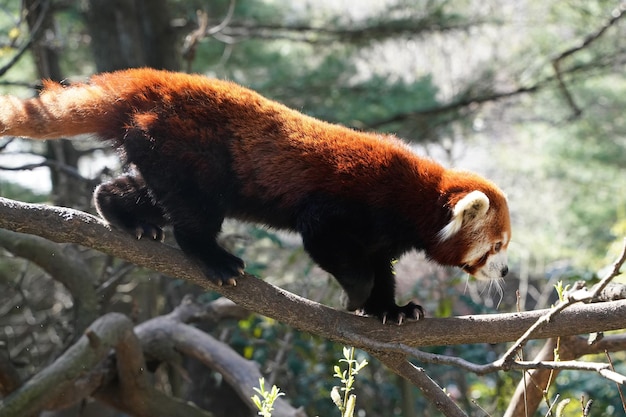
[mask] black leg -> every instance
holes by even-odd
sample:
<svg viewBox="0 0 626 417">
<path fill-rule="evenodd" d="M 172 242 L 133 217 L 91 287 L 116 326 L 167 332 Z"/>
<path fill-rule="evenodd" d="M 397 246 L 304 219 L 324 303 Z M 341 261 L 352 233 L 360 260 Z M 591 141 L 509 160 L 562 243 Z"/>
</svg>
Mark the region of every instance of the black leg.
<svg viewBox="0 0 626 417">
<path fill-rule="evenodd" d="M 347 297 L 345 306 L 349 311 L 361 310 L 366 314 L 376 316 L 384 321 L 400 323 L 406 319 L 418 319 L 423 316 L 422 308 L 412 302 L 404 306 L 398 306 L 395 302 L 395 279 L 392 266 L 392 251 L 383 244 L 382 231 L 373 226 L 367 210 L 356 206 L 344 205 L 323 198 L 314 202 L 310 201 L 300 215 L 297 222 L 297 229 L 302 236 L 305 248 L 316 263 L 335 277 L 344 290 Z"/>
<path fill-rule="evenodd" d="M 317 264 L 335 277 L 345 292 L 344 307 L 350 311 L 361 310 L 365 305 L 366 301 L 370 298 L 374 283 L 374 274 L 368 262 L 364 257 L 357 254 L 352 250 L 345 250 L 351 243 L 338 236 L 332 237 L 328 240 L 309 236 L 303 236 L 305 249 Z"/>
<path fill-rule="evenodd" d="M 162 242 L 163 236 L 162 228 L 166 223 L 163 212 L 154 202 L 150 192 L 143 179 L 138 173 L 124 175 L 102 184 L 97 187 L 94 193 L 94 202 L 99 214 L 111 224 L 134 235 L 139 239 L 145 237 Z"/>
<path fill-rule="evenodd" d="M 371 296 L 375 281 L 375 271 L 368 255 L 367 243 L 368 239 L 362 225 L 353 223 L 355 209 L 351 207 L 343 206 L 326 199 L 320 199 L 316 201 L 310 201 L 300 215 L 297 222 L 297 228 L 303 238 L 304 248 L 319 266 L 334 276 L 345 291 L 344 306 L 347 310 L 352 311 L 364 309 L 366 302 Z"/>
<path fill-rule="evenodd" d="M 243 274 L 245 262 L 223 249 L 215 240 L 220 231 L 224 216 L 220 209 L 209 207 L 197 200 L 197 192 L 184 194 L 183 190 L 162 192 L 148 188 L 141 175 L 135 173 L 121 176 L 109 182 L 100 185 L 93 194 L 98 213 L 111 224 L 134 235 L 138 238 L 147 238 L 163 241 L 163 227 L 167 224 L 173 225 L 175 238 L 181 249 L 188 257 L 197 263 L 207 278 L 218 285 L 227 284 L 232 285 L 236 283 L 235 278 Z M 159 205 L 154 204 L 154 199 L 159 200 Z M 188 199 L 189 194 L 196 196 Z"/>
<path fill-rule="evenodd" d="M 168 118 L 164 117 L 153 120 L 147 127 L 129 129 L 124 138 L 123 148 L 127 162 L 137 167 L 168 222 L 173 227 L 174 235 L 178 244 L 185 255 L 197 264 L 209 280 L 219 285 L 225 284 L 234 285 L 236 277 L 243 275 L 244 264 L 242 260 L 224 250 L 216 241 L 224 219 L 225 209 L 234 188 L 232 183 L 234 174 L 230 172 L 230 150 L 218 140 L 202 140 L 195 136 L 201 133 L 194 130 L 173 132 Z M 171 136 L 178 133 L 178 137 Z"/>
<path fill-rule="evenodd" d="M 239 258 L 231 254 L 220 246 L 216 241 L 217 233 L 210 228 L 199 225 L 192 229 L 187 227 L 174 224 L 174 234 L 177 242 L 185 255 L 196 262 L 207 278 L 218 285 L 236 285 L 236 278 L 243 275 L 245 266 L 244 262 Z"/>
<path fill-rule="evenodd" d="M 404 306 L 398 306 L 395 302 L 395 279 L 391 259 L 384 257 L 373 260 L 374 268 L 374 284 L 370 296 L 366 302 L 363 309 L 366 314 L 376 316 L 385 322 L 389 321 L 400 324 L 406 319 L 411 319 L 418 320 L 424 316 L 423 308 L 415 303 L 410 302 Z"/>
<path fill-rule="evenodd" d="M 220 232 L 224 217 L 224 213 L 219 200 L 204 198 L 201 192 L 193 187 L 189 188 L 182 187 L 173 192 L 170 190 L 162 195 L 157 194 L 158 201 L 162 204 L 173 228 L 175 238 L 179 246 L 186 256 L 196 262 L 207 278 L 218 285 L 236 285 L 236 278 L 243 275 L 245 265 L 242 260 L 228 252 L 219 245 L 216 240 Z"/>
<path fill-rule="evenodd" d="M 349 224 L 348 210 L 331 202 L 319 201 L 309 202 L 299 215 L 296 224 L 297 231 L 301 234 L 305 249 L 317 264 L 335 277 L 344 290 L 346 295 L 345 306 L 350 311 L 361 309 L 369 297 L 374 284 L 374 275 L 362 241 L 353 232 L 354 226 Z"/>
</svg>

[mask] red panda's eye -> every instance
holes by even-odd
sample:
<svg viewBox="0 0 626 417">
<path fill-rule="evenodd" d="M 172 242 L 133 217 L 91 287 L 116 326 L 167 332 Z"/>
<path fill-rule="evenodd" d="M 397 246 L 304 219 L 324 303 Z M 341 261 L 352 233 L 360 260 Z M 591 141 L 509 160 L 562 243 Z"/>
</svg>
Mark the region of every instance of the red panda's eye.
<svg viewBox="0 0 626 417">
<path fill-rule="evenodd" d="M 502 243 L 501 242 L 497 242 L 494 246 L 493 250 L 495 251 L 493 252 L 497 252 L 496 253 L 500 251 L 502 247 Z"/>
</svg>

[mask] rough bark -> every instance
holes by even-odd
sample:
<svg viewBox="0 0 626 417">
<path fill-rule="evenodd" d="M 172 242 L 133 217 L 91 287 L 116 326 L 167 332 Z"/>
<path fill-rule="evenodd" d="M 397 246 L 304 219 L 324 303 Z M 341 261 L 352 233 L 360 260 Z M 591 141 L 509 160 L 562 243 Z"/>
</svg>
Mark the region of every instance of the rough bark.
<svg viewBox="0 0 626 417">
<path fill-rule="evenodd" d="M 199 269 L 178 250 L 163 244 L 134 239 L 121 231 L 112 230 L 101 220 L 91 215 L 71 209 L 23 203 L 0 197 L 0 227 L 18 232 L 38 235 L 52 241 L 78 243 L 173 277 L 184 279 L 207 290 L 216 291 L 247 309 L 273 318 L 301 330 L 313 333 L 332 340 L 357 347 L 367 348 L 370 341 L 384 341 L 389 345 L 400 344 L 411 347 L 480 343 L 501 343 L 514 341 L 546 311 L 540 310 L 527 312 L 435 318 L 406 323 L 401 326 L 383 325 L 374 319 L 342 312 L 295 295 L 249 275 L 239 280 L 236 287 L 220 287 L 213 284 L 203 276 Z M 612 302 L 577 305 L 569 308 L 553 318 L 535 333 L 531 338 L 538 339 L 626 328 L 626 299 Z"/>
</svg>

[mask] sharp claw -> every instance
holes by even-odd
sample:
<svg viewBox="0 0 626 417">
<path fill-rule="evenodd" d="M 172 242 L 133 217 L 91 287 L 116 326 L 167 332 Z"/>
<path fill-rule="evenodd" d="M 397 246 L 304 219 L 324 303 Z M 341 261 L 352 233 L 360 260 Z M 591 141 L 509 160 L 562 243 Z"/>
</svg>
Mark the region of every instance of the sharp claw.
<svg viewBox="0 0 626 417">
<path fill-rule="evenodd" d="M 138 227 L 135 228 L 135 235 L 137 240 L 140 240 L 143 236 L 143 228 L 142 228 L 138 226 Z"/>
<path fill-rule="evenodd" d="M 226 284 L 229 286 L 231 286 L 235 287 L 237 284 L 237 283 L 236 279 L 231 277 L 226 280 Z"/>
<path fill-rule="evenodd" d="M 400 313 L 398 316 L 398 320 L 397 323 L 398 325 L 402 325 L 403 321 L 404 321 L 405 315 L 404 313 Z"/>
<path fill-rule="evenodd" d="M 386 324 L 387 319 L 387 315 L 385 312 L 382 317 L 382 323 L 383 325 Z"/>
</svg>

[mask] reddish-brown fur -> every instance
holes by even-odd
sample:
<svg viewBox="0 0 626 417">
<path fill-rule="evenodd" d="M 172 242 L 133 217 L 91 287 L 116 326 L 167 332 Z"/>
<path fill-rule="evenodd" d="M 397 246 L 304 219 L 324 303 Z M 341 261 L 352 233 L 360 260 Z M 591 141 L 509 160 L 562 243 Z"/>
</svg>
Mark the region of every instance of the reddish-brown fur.
<svg viewBox="0 0 626 417">
<path fill-rule="evenodd" d="M 362 308 L 376 315 L 417 315 L 413 309 L 404 310 L 389 303 L 389 289 L 385 287 L 385 300 L 370 300 L 370 295 L 387 280 L 394 280 L 390 268 L 382 266 L 411 248 L 423 249 L 429 257 L 442 264 L 460 266 L 472 273 L 483 265 L 469 264 L 464 255 L 475 245 L 478 231 L 460 232 L 442 242 L 436 235 L 450 221 L 452 208 L 469 192 L 479 190 L 489 198 L 489 221 L 478 227 L 483 240 L 491 242 L 502 240 L 502 232 L 506 232 L 505 249 L 510 235 L 508 208 L 503 194 L 495 185 L 476 175 L 447 169 L 433 161 L 417 156 L 402 142 L 390 136 L 360 132 L 311 118 L 232 83 L 198 76 L 145 69 L 135 69 L 93 76 L 89 83 L 66 87 L 47 81 L 40 97 L 27 100 L 5 97 L 0 100 L 0 134 L 46 139 L 83 134 L 94 134 L 104 139 L 110 139 L 140 173 L 130 187 L 143 201 L 154 200 L 147 213 L 129 215 L 132 209 L 118 198 L 121 188 L 129 189 L 128 177 L 123 177 L 124 188 L 115 184 L 103 187 L 99 205 L 114 205 L 100 210 L 128 228 L 138 222 L 149 229 L 172 223 L 181 247 L 193 258 L 215 257 L 224 261 L 215 268 L 204 258 L 207 274 L 216 273 L 225 283 L 228 275 L 238 275 L 238 263 L 211 246 L 219 228 L 207 223 L 204 232 L 210 240 L 194 234 L 191 223 L 196 222 L 201 230 L 204 226 L 203 211 L 220 223 L 225 215 L 301 232 L 311 256 L 334 275 L 351 275 L 341 263 L 367 263 L 371 257 L 380 259 L 359 274 L 374 274 L 363 295 L 351 289 L 357 277 L 337 277 L 353 300 L 349 308 Z M 320 244 L 325 239 L 353 246 L 340 260 L 323 251 Z M 345 228 L 339 240 L 331 236 L 333 227 Z M 207 253 L 194 252 L 194 244 L 212 247 Z M 364 248 L 357 253 L 355 248 L 362 243 Z"/>
</svg>

